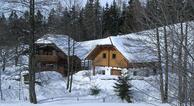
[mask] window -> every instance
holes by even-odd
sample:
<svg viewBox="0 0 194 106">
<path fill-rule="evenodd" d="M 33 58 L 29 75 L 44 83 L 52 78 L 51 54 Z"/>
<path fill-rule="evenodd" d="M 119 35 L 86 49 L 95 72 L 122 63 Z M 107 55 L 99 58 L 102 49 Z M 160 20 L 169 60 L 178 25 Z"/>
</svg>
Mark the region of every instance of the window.
<svg viewBox="0 0 194 106">
<path fill-rule="evenodd" d="M 105 70 L 102 70 L 102 75 L 105 75 Z"/>
<path fill-rule="evenodd" d="M 103 53 L 103 58 L 106 58 L 106 53 Z"/>
<path fill-rule="evenodd" d="M 43 53 L 43 55 L 52 55 L 53 54 L 52 51 L 46 50 L 44 50 Z"/>
<path fill-rule="evenodd" d="M 112 54 L 112 59 L 115 59 L 116 58 L 116 54 Z"/>
</svg>

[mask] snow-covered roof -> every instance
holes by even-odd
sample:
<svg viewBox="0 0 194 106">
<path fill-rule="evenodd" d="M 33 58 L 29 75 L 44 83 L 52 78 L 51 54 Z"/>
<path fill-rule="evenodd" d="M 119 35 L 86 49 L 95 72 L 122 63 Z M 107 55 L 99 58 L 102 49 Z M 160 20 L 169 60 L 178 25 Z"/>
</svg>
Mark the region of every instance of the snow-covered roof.
<svg viewBox="0 0 194 106">
<path fill-rule="evenodd" d="M 133 35 L 129 35 L 127 36 L 123 36 L 111 37 L 112 42 L 114 46 L 118 49 L 129 62 L 148 62 L 157 61 L 157 56 L 154 54 L 153 49 L 144 42 L 139 39 L 137 39 L 129 38 Z"/>
<path fill-rule="evenodd" d="M 110 38 L 105 38 L 103 39 L 92 40 L 88 41 L 78 42 L 79 44 L 78 48 L 75 48 L 75 51 L 78 51 L 76 53 L 79 58 L 80 56 L 80 59 L 85 59 L 90 52 L 98 45 L 104 45 L 111 44 L 110 40 L 108 39 Z"/>
<path fill-rule="evenodd" d="M 107 38 L 96 40 L 91 41 L 83 42 L 84 45 L 88 45 L 90 49 L 88 53 L 84 56 L 87 57 L 97 45 L 112 45 L 120 52 L 121 52 L 124 57 L 130 62 L 150 62 L 157 61 L 157 56 L 154 54 L 153 49 L 144 42 L 141 40 L 137 38 L 133 38 L 134 34 L 127 34 L 129 35 L 117 36 L 112 36 Z"/>
<path fill-rule="evenodd" d="M 75 49 L 74 51 L 76 56 L 83 60 L 84 59 L 86 58 L 97 45 L 112 45 L 116 47 L 123 55 L 129 62 L 147 62 L 156 61 L 157 59 L 156 55 L 154 54 L 153 49 L 144 42 L 137 37 L 138 35 L 133 34 L 129 34 L 127 35 L 117 36 L 113 36 L 101 39 L 86 41 L 82 42 L 78 42 L 74 41 L 75 45 Z M 36 41 L 36 43 L 41 44 L 54 44 L 60 49 L 67 55 L 68 53 L 68 36 L 66 35 L 58 35 L 48 34 L 44 36 Z M 71 40 L 70 45 L 73 46 L 73 40 L 74 39 L 70 38 Z M 72 49 L 71 51 L 71 56 L 72 54 Z"/>
<path fill-rule="evenodd" d="M 41 38 L 36 41 L 36 44 L 54 44 L 60 49 L 67 55 L 68 53 L 68 35 L 61 35 L 51 34 L 47 34 L 45 35 Z M 74 46 L 73 45 L 74 42 L 75 47 L 79 44 L 74 40 L 71 38 L 70 39 L 70 47 Z M 73 54 L 71 49 L 70 55 L 72 55 Z"/>
</svg>

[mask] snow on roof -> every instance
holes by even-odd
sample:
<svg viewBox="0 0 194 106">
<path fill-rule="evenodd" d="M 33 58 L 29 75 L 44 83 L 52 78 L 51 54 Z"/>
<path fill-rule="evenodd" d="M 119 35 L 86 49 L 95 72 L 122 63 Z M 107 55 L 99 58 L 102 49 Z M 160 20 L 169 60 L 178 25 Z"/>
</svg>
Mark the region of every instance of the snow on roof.
<svg viewBox="0 0 194 106">
<path fill-rule="evenodd" d="M 157 56 L 153 53 L 154 49 L 148 45 L 147 44 L 147 43 L 142 41 L 140 38 L 148 39 L 148 36 L 139 35 L 135 34 L 130 34 L 126 35 L 118 36 L 113 36 L 102 39 L 94 40 L 89 41 L 79 42 L 82 48 L 77 48 L 83 53 L 78 52 L 81 56 L 82 59 L 86 58 L 93 50 L 97 45 L 114 45 L 124 56 L 128 61 L 133 62 L 146 62 L 157 61 Z"/>
<path fill-rule="evenodd" d="M 109 44 L 110 46 L 111 43 L 109 39 L 110 38 L 103 38 L 105 39 L 100 39 L 87 41 L 79 42 L 79 44 L 78 48 L 75 49 L 75 51 L 78 51 L 76 53 L 79 58 L 80 56 L 80 59 L 85 59 L 88 54 L 98 45 L 105 45 Z"/>
<path fill-rule="evenodd" d="M 153 52 L 153 49 L 150 47 L 146 45 L 147 44 L 138 38 L 140 37 L 137 37 L 141 35 L 133 34 L 129 34 L 127 35 L 117 36 L 113 36 L 101 39 L 86 41 L 82 42 L 78 42 L 74 41 L 75 45 L 75 51 L 74 51 L 76 56 L 83 60 L 84 59 L 86 58 L 97 45 L 114 45 L 123 55 L 129 62 L 147 62 L 156 61 L 157 57 L 156 56 Z M 67 55 L 68 53 L 68 36 L 66 35 L 60 35 L 48 34 L 44 36 L 36 41 L 37 44 L 54 44 L 60 49 Z M 73 40 L 74 39 L 70 38 L 71 40 L 70 45 L 73 46 Z M 72 49 L 71 51 L 71 56 L 72 54 Z"/>
<path fill-rule="evenodd" d="M 68 53 L 68 35 L 61 35 L 51 34 L 47 34 L 45 35 L 41 38 L 36 41 L 37 44 L 54 44 L 60 49 L 67 55 Z M 74 46 L 73 45 L 74 42 L 75 47 L 79 44 L 74 40 L 71 38 L 70 39 L 70 47 Z M 72 55 L 73 54 L 71 49 L 70 55 Z"/>
<path fill-rule="evenodd" d="M 144 42 L 142 40 L 133 38 L 133 36 L 137 36 L 138 35 L 130 34 L 126 36 L 112 36 L 111 39 L 113 44 L 123 55 L 129 62 L 150 62 L 157 61 L 157 56 L 154 54 L 153 49 L 153 48 L 149 46 Z"/>
</svg>

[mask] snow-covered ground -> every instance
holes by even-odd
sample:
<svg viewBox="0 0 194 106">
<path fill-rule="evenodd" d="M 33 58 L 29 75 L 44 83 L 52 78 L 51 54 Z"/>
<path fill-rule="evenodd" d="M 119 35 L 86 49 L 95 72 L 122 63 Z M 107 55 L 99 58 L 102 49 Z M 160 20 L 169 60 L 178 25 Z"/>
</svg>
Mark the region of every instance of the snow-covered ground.
<svg viewBox="0 0 194 106">
<path fill-rule="evenodd" d="M 27 103 L 18 103 L 16 104 L 3 104 L 0 106 L 153 106 L 155 105 L 151 104 L 139 103 L 134 104 L 120 103 L 81 103 L 77 104 L 79 103 L 75 104 L 64 104 L 66 105 L 62 104 L 41 104 L 35 105 Z M 170 106 L 171 105 L 163 104 L 158 104 L 156 105 L 155 106 Z"/>
<path fill-rule="evenodd" d="M 36 106 L 50 106 L 48 105 L 57 106 L 67 105 L 70 106 L 83 106 L 81 105 L 87 106 L 92 105 L 97 106 L 95 105 L 108 106 L 119 106 L 150 106 L 154 105 L 159 106 L 160 102 L 159 97 L 160 97 L 158 87 L 152 85 L 158 85 L 155 83 L 157 83 L 155 79 L 157 76 L 152 76 L 144 78 L 133 78 L 135 79 L 129 82 L 133 85 L 133 104 L 127 104 L 124 100 L 124 102 L 115 94 L 114 89 L 113 87 L 115 82 L 116 82 L 117 76 L 106 75 L 102 75 L 90 76 L 88 74 L 89 70 L 82 70 L 84 71 L 80 71 L 73 76 L 73 84 L 72 91 L 70 94 L 66 89 L 66 80 L 68 79 L 63 78 L 62 75 L 56 72 L 45 72 L 37 73 L 37 78 L 39 82 L 41 82 L 42 83 L 36 85 L 36 92 L 38 101 L 38 105 Z M 28 85 L 23 84 L 23 82 L 18 80 L 20 76 L 19 77 L 19 72 L 14 74 L 11 77 L 6 74 L 3 74 L 2 80 L 3 94 L 4 101 L 1 101 L 1 106 L 30 106 L 28 102 L 29 101 L 28 96 Z M 95 96 L 90 95 L 90 88 L 95 85 L 98 86 L 101 90 L 99 95 Z M 10 70 L 13 68 L 6 68 Z M 163 106 L 168 106 L 166 105 L 160 105 Z"/>
</svg>

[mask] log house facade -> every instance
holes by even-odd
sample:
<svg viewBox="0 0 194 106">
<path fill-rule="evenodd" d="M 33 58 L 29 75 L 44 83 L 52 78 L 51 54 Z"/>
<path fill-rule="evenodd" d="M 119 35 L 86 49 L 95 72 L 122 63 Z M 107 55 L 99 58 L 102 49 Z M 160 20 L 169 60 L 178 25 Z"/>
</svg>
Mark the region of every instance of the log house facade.
<svg viewBox="0 0 194 106">
<path fill-rule="evenodd" d="M 121 70 L 118 68 L 139 68 L 148 67 L 155 68 L 157 64 L 157 62 L 129 62 L 128 59 L 126 59 L 124 55 L 113 45 L 97 45 L 89 54 L 86 58 L 89 60 L 92 60 L 93 70 L 93 75 L 95 75 L 96 71 L 95 73 L 95 68 L 96 66 L 105 67 L 112 67 L 111 71 L 111 75 L 121 75 Z"/>
<path fill-rule="evenodd" d="M 62 51 L 54 44 L 36 44 L 36 54 L 35 58 L 36 58 L 38 71 L 55 71 L 60 73 L 65 76 L 67 75 L 67 70 L 68 66 L 67 61 L 67 55 Z M 81 60 L 76 56 L 70 56 L 70 60 L 74 61 L 74 65 L 73 69 L 76 71 L 80 70 L 81 66 Z"/>
</svg>

